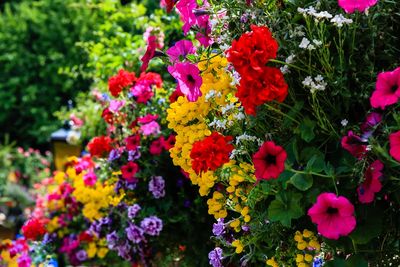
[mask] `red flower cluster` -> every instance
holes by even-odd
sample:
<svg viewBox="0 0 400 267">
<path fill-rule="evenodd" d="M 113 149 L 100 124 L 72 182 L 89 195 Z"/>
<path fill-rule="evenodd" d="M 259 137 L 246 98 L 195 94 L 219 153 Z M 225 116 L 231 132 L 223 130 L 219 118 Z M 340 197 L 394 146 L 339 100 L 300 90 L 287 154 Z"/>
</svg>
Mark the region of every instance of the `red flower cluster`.
<svg viewBox="0 0 400 267">
<path fill-rule="evenodd" d="M 278 48 L 278 44 L 267 27 L 252 25 L 251 27 L 252 31 L 248 33 L 244 33 L 238 40 L 234 40 L 231 47 L 228 51 L 228 59 L 233 65 L 241 77 L 240 84 L 236 95 L 242 103 L 246 113 L 256 115 L 256 107 L 268 101 L 276 100 L 282 102 L 286 97 L 288 93 L 288 86 L 285 81 L 283 75 L 279 69 L 265 66 L 270 59 L 276 58 Z"/>
<path fill-rule="evenodd" d="M 90 153 L 92 157 L 103 157 L 108 155 L 108 154 L 111 150 L 112 149 L 111 144 L 112 141 L 110 137 L 106 136 L 97 136 L 99 137 L 94 137 L 89 143 L 87 146 Z"/>
<path fill-rule="evenodd" d="M 26 222 L 22 228 L 22 232 L 26 239 L 31 240 L 35 240 L 39 237 L 43 236 L 46 232 L 44 225 L 38 219 L 34 218 Z"/>
<path fill-rule="evenodd" d="M 194 143 L 191 151 L 190 156 L 192 160 L 192 167 L 194 171 L 198 174 L 205 172 L 209 170 L 215 170 L 221 166 L 225 163 L 229 162 L 229 155 L 235 147 L 229 142 L 233 140 L 232 136 L 224 136 L 216 132 L 214 132 L 209 136 L 200 141 Z"/>
<path fill-rule="evenodd" d="M 285 168 L 284 164 L 287 157 L 286 151 L 280 146 L 275 145 L 275 143 L 271 141 L 268 141 L 263 143 L 258 152 L 253 155 L 253 161 L 255 169 L 255 175 L 258 180 L 264 179 L 266 180 L 273 179 L 277 179 L 282 172 L 283 172 Z"/>
<path fill-rule="evenodd" d="M 135 73 L 126 71 L 121 69 L 118 73 L 117 75 L 111 77 L 108 82 L 109 90 L 112 95 L 112 96 L 117 97 L 123 89 L 124 88 L 129 86 L 133 84 L 136 80 L 136 78 Z"/>
</svg>

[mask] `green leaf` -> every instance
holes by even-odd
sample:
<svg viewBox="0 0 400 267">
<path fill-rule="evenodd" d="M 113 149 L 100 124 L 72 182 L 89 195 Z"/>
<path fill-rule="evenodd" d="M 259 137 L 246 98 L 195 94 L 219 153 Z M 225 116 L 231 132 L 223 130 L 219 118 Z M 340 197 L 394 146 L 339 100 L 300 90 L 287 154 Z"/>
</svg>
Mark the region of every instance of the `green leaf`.
<svg viewBox="0 0 400 267">
<path fill-rule="evenodd" d="M 352 232 L 350 236 L 353 241 L 358 244 L 367 244 L 372 239 L 376 237 L 381 233 L 382 227 L 382 219 L 383 215 L 382 211 L 378 208 L 364 208 L 362 207 L 357 209 L 356 214 L 357 212 L 357 225 L 356 229 Z"/>
<path fill-rule="evenodd" d="M 279 193 L 281 194 L 276 195 L 276 199 L 272 201 L 268 209 L 268 216 L 270 220 L 274 222 L 277 221 L 281 222 L 281 224 L 287 227 L 291 227 L 291 220 L 299 218 L 304 214 L 303 209 L 300 205 L 301 201 L 302 195 L 298 193 L 284 192 Z"/>
<path fill-rule="evenodd" d="M 352 256 L 346 260 L 346 262 L 345 266 L 348 267 L 368 267 L 368 262 L 360 255 L 354 255 Z"/>
<path fill-rule="evenodd" d="M 307 142 L 310 142 L 315 138 L 314 129 L 316 125 L 315 121 L 313 121 L 307 117 L 306 117 L 300 125 L 299 128 L 301 136 L 301 138 Z"/>
<path fill-rule="evenodd" d="M 307 165 L 305 169 L 306 171 L 311 172 L 311 171 L 317 173 L 321 172 L 325 167 L 325 163 L 323 158 L 318 155 L 314 155 L 307 163 Z"/>
<path fill-rule="evenodd" d="M 295 173 L 290 179 L 290 183 L 298 189 L 302 191 L 305 191 L 312 187 L 313 183 L 313 179 L 311 175 L 305 174 Z"/>
<path fill-rule="evenodd" d="M 346 265 L 345 260 L 339 258 L 334 260 L 328 261 L 326 262 L 324 266 L 331 267 L 346 267 Z"/>
</svg>

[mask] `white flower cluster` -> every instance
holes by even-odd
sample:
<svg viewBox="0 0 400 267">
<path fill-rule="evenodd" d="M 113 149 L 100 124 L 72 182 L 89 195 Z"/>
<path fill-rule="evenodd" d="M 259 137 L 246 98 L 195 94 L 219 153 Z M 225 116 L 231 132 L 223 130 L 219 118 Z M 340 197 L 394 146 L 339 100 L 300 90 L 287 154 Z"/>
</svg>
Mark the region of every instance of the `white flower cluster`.
<svg viewBox="0 0 400 267">
<path fill-rule="evenodd" d="M 236 145 L 238 145 L 244 141 L 253 142 L 257 142 L 259 146 L 260 145 L 264 142 L 263 141 L 255 136 L 254 136 L 249 135 L 245 133 L 241 135 L 236 137 Z"/>
<path fill-rule="evenodd" d="M 353 21 L 352 19 L 348 19 L 346 18 L 341 14 L 337 15 L 336 15 L 329 21 L 331 22 L 336 26 L 339 28 L 340 28 L 344 25 L 346 24 L 350 24 L 354 22 Z"/>
<path fill-rule="evenodd" d="M 303 26 L 298 26 L 292 31 L 290 31 L 290 38 L 298 37 L 302 37 L 305 36 L 305 32 L 303 30 Z"/>
<path fill-rule="evenodd" d="M 213 98 L 217 97 L 221 97 L 222 96 L 221 92 L 216 92 L 215 90 L 211 90 L 206 94 L 205 98 L 206 102 Z"/>
<path fill-rule="evenodd" d="M 304 37 L 303 38 L 299 46 L 299 48 L 306 49 L 311 51 L 316 49 L 316 47 L 320 47 L 322 45 L 322 41 L 314 39 L 311 44 L 311 41 Z"/>
<path fill-rule="evenodd" d="M 292 54 L 285 59 L 285 63 L 290 64 L 294 63 L 294 60 L 295 56 L 296 55 Z M 288 65 L 284 65 L 284 66 L 280 68 L 280 69 L 283 74 L 287 74 L 290 73 L 289 67 Z"/>
<path fill-rule="evenodd" d="M 317 91 L 324 91 L 326 88 L 327 84 L 324 80 L 324 79 L 320 74 L 313 79 L 311 76 L 307 76 L 302 83 L 304 86 L 310 88 L 310 92 L 313 93 L 314 93 Z"/>
<path fill-rule="evenodd" d="M 224 115 L 229 111 L 235 108 L 235 104 L 234 103 L 230 103 L 223 107 L 221 109 L 222 114 Z"/>
<path fill-rule="evenodd" d="M 324 19 L 329 19 L 333 17 L 333 15 L 326 11 L 323 11 L 319 12 L 313 7 L 311 6 L 307 8 L 300 8 L 300 7 L 296 10 L 300 13 L 303 14 L 304 17 L 306 17 L 309 15 L 315 18 L 317 22 L 318 21 Z"/>
<path fill-rule="evenodd" d="M 227 125 L 231 126 L 233 123 L 233 121 L 228 121 L 224 119 L 220 120 L 216 118 L 214 118 L 214 120 L 210 123 L 208 125 L 209 127 L 213 127 L 218 130 L 225 130 L 227 127 Z"/>
<path fill-rule="evenodd" d="M 235 86 L 239 84 L 240 84 L 240 80 L 241 78 L 239 73 L 232 68 L 232 70 L 228 72 L 232 75 L 230 75 L 232 80 L 230 84 L 231 86 Z"/>
</svg>

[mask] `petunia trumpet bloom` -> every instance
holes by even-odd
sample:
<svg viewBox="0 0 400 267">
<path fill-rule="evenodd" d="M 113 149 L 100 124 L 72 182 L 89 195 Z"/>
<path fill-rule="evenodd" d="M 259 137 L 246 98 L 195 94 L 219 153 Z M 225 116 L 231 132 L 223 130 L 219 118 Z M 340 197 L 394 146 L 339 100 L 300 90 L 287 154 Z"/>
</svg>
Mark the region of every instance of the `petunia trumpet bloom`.
<svg viewBox="0 0 400 267">
<path fill-rule="evenodd" d="M 323 236 L 330 239 L 337 239 L 341 236 L 346 236 L 350 234 L 355 228 L 356 224 L 356 220 L 354 216 L 354 207 L 350 201 L 346 198 L 342 196 L 337 196 L 333 193 L 323 193 L 318 196 L 316 203 L 308 210 L 308 215 L 310 216 L 313 223 L 317 224 L 317 228 L 319 233 Z"/>
<path fill-rule="evenodd" d="M 360 12 L 364 12 L 365 11 L 369 8 L 375 5 L 378 1 L 379 0 L 338 0 L 338 3 L 340 7 L 344 9 L 346 13 L 354 13 L 356 10 Z"/>
<path fill-rule="evenodd" d="M 378 160 L 376 160 L 369 166 L 364 175 L 365 179 L 363 183 L 357 188 L 358 197 L 360 202 L 363 203 L 370 203 L 374 200 L 375 194 L 375 193 L 379 192 L 382 188 L 382 185 L 380 180 L 382 176 L 382 170 L 384 166 L 382 162 Z"/>
<path fill-rule="evenodd" d="M 262 179 L 268 180 L 273 179 L 277 179 L 284 170 L 285 166 L 284 165 L 287 155 L 286 151 L 280 146 L 275 145 L 275 143 L 271 141 L 268 141 L 263 143 L 259 150 L 253 156 L 253 161 L 255 169 L 255 175 L 258 181 Z"/>
<path fill-rule="evenodd" d="M 389 151 L 391 156 L 396 160 L 400 162 L 400 131 L 396 131 L 398 132 L 392 133 L 389 136 L 390 151 Z"/>
<path fill-rule="evenodd" d="M 400 66 L 393 71 L 379 73 L 377 79 L 376 88 L 372 95 L 370 99 L 371 106 L 374 108 L 379 108 L 384 109 L 388 106 L 397 103 L 400 97 Z"/>
<path fill-rule="evenodd" d="M 202 84 L 202 79 L 200 75 L 200 71 L 196 65 L 191 63 L 179 63 L 173 66 L 169 66 L 168 69 L 169 73 L 178 81 L 178 85 L 181 92 L 186 96 L 189 101 L 194 102 L 202 95 L 200 88 Z"/>
</svg>

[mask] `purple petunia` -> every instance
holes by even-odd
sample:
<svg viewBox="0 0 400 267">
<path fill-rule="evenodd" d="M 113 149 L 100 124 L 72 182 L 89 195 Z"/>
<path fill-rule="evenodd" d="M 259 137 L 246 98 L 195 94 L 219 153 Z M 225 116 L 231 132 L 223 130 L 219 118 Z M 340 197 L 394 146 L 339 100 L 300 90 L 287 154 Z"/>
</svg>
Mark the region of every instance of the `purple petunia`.
<svg viewBox="0 0 400 267">
<path fill-rule="evenodd" d="M 76 254 L 76 258 L 81 262 L 85 261 L 86 259 L 87 261 L 87 254 L 85 250 L 79 250 Z"/>
<path fill-rule="evenodd" d="M 139 227 L 133 224 L 131 224 L 125 229 L 127 236 L 127 238 L 134 243 L 137 244 L 143 241 L 144 241 L 144 230 Z"/>
<path fill-rule="evenodd" d="M 119 238 L 116 232 L 117 231 L 113 231 L 112 233 L 106 235 L 107 244 L 109 249 L 115 249 L 117 247 L 119 240 Z"/>
<path fill-rule="evenodd" d="M 128 207 L 128 218 L 130 219 L 134 219 L 137 215 L 141 209 L 141 208 L 138 204 L 134 204 L 134 205 Z"/>
<path fill-rule="evenodd" d="M 152 176 L 148 186 L 148 190 L 153 194 L 154 198 L 158 199 L 165 196 L 165 182 L 162 176 Z"/>
<path fill-rule="evenodd" d="M 158 236 L 160 233 L 163 227 L 163 223 L 162 220 L 155 216 L 151 216 L 146 218 L 141 222 L 141 227 L 144 231 L 147 234 L 153 236 Z"/>
<path fill-rule="evenodd" d="M 219 218 L 216 223 L 213 224 L 213 228 L 212 231 L 214 235 L 218 237 L 219 236 L 220 236 L 224 233 L 225 229 L 224 218 Z"/>
<path fill-rule="evenodd" d="M 210 252 L 209 252 L 208 256 L 210 265 L 212 265 L 214 267 L 223 267 L 222 262 L 223 257 L 222 254 L 223 252 L 221 248 L 217 247 L 215 249 Z"/>
</svg>

